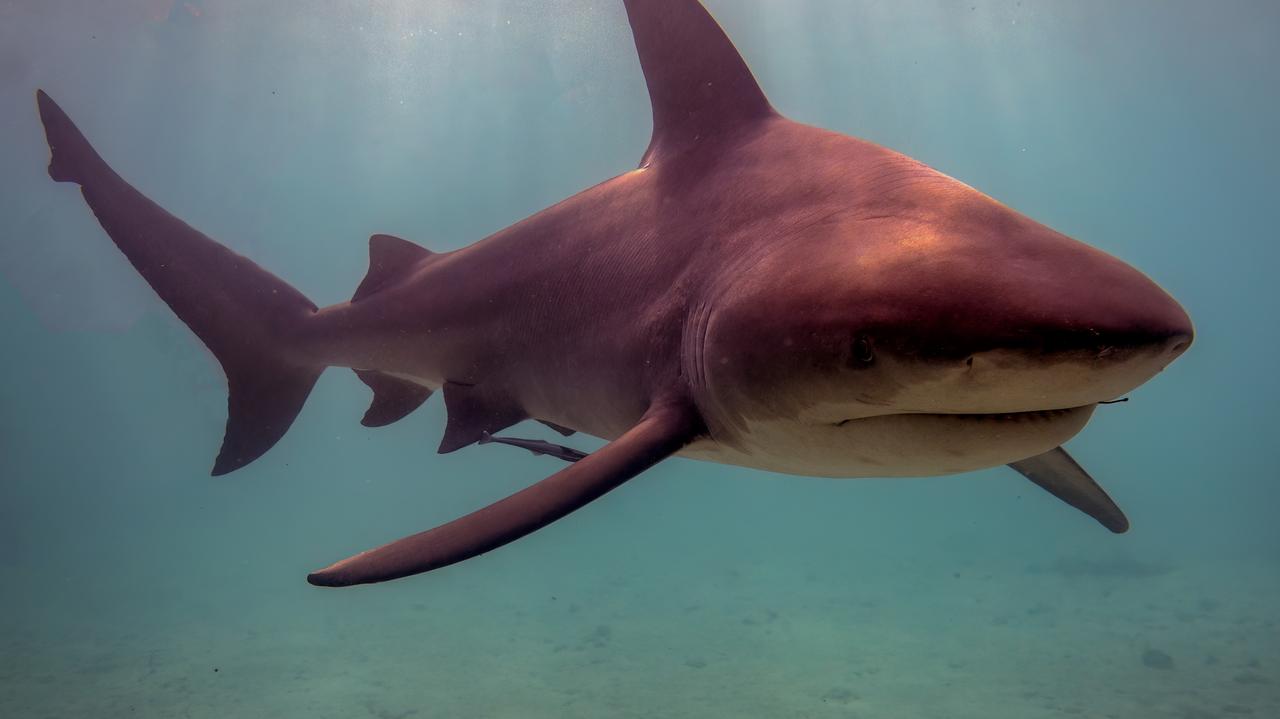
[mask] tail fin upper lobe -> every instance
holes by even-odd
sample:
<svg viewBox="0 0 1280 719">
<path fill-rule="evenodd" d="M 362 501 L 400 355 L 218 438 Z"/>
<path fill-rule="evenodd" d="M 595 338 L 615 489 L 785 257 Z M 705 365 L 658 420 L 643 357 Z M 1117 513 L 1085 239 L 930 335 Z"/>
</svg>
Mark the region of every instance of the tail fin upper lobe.
<svg viewBox="0 0 1280 719">
<path fill-rule="evenodd" d="M 316 306 L 290 285 L 174 217 L 123 180 L 101 158 L 62 109 L 44 91 L 37 91 L 37 103 L 52 155 L 48 173 L 55 181 L 79 183 L 86 201 L 109 236 L 152 288 L 217 357 L 227 376 L 229 388 L 228 419 L 223 443 L 212 472 L 219 476 L 242 467 L 265 453 L 283 436 L 296 417 L 324 366 L 307 359 L 299 338 Z"/>
</svg>

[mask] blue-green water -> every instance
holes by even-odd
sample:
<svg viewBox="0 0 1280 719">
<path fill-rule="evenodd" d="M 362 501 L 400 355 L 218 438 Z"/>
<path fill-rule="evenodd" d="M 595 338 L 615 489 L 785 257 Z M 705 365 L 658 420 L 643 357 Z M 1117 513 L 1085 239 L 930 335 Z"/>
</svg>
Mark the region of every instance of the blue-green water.
<svg viewBox="0 0 1280 719">
<path fill-rule="evenodd" d="M 493 446 L 435 455 L 444 415 L 438 400 L 386 430 L 359 427 L 369 393 L 348 371 L 327 372 L 289 435 L 261 461 L 225 478 L 207 476 L 222 435 L 227 400 L 219 367 L 120 257 L 72 187 L 51 183 L 32 92 L 47 88 L 123 175 L 177 215 L 274 271 L 322 304 L 345 300 L 366 271 L 368 234 L 388 231 L 439 249 L 458 248 L 635 164 L 649 139 L 649 105 L 620 2 L 612 0 L 315 2 L 3 1 L 0 13 L 0 707 L 4 717 L 1104 717 L 1280 717 L 1280 495 L 1274 445 L 1280 417 L 1276 207 L 1280 161 L 1280 11 L 1272 2 L 709 2 L 779 110 L 793 118 L 863 137 L 908 153 L 1046 223 L 1133 263 L 1178 297 L 1198 325 L 1196 346 L 1124 404 L 1103 408 L 1070 448 L 1127 511 L 1135 528 L 1115 537 L 1005 469 L 932 480 L 811 480 L 673 459 L 557 525 L 481 558 L 409 580 L 343 591 L 307 586 L 305 573 L 353 552 L 451 519 L 555 471 L 555 461 Z"/>
</svg>

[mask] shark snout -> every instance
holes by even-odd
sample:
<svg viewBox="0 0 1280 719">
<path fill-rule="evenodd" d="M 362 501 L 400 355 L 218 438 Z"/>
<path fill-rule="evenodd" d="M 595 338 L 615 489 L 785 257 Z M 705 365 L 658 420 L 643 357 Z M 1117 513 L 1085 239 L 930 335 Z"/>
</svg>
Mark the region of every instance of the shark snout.
<svg viewBox="0 0 1280 719">
<path fill-rule="evenodd" d="M 1173 359 L 1175 359 L 1186 351 L 1190 346 L 1194 340 L 1194 331 L 1187 332 L 1176 334 L 1166 341 L 1166 353 Z"/>
<path fill-rule="evenodd" d="M 1176 300 L 1150 279 L 1142 277 L 1123 287 L 1116 287 L 1107 292 L 1098 292 L 1099 302 L 1081 302 L 1082 309 L 1093 314 L 1086 326 L 1096 333 L 1093 344 L 1100 349 L 1100 358 L 1109 350 L 1141 353 L 1162 361 L 1161 367 L 1184 353 L 1194 341 L 1194 327 L 1188 314 Z"/>
<path fill-rule="evenodd" d="M 1166 311 L 1170 318 L 1165 327 L 1164 350 L 1170 361 L 1180 356 L 1188 350 L 1194 341 L 1195 337 L 1194 325 L 1188 313 L 1171 297 L 1166 295 L 1170 306 Z"/>
<path fill-rule="evenodd" d="M 1189 327 L 1173 332 L 1163 341 L 1161 354 L 1170 362 L 1177 358 L 1186 352 L 1194 341 L 1194 330 Z"/>
<path fill-rule="evenodd" d="M 1078 314 L 1063 316 L 1067 321 L 1055 331 L 1048 330 L 1048 352 L 1039 356 L 1048 361 L 1032 374 L 1041 388 L 1052 387 L 1045 395 L 1054 405 L 1075 406 L 1105 401 L 1129 393 L 1153 378 L 1189 349 L 1196 333 L 1189 315 L 1173 298 L 1154 282 L 1134 272 L 1127 277 L 1128 284 L 1117 283 L 1081 298 L 1077 305 Z M 1037 361 L 1027 363 L 1034 368 Z"/>
<path fill-rule="evenodd" d="M 877 359 L 886 373 L 885 391 L 865 391 L 868 397 L 915 412 L 1000 413 L 1083 407 L 1125 396 L 1157 375 L 1191 347 L 1196 332 L 1186 311 L 1156 283 L 1117 261 L 1098 264 L 1109 272 L 1104 283 L 1058 282 L 1047 272 L 1031 281 L 1006 285 L 997 300 L 970 304 L 965 313 L 946 313 L 932 297 L 916 306 L 916 317 L 928 317 L 924 332 L 910 333 L 905 320 L 881 334 Z M 958 289 L 942 297 L 959 297 Z"/>
<path fill-rule="evenodd" d="M 1132 355 L 1147 356 L 1165 365 L 1186 352 L 1194 340 L 1194 331 L 1188 322 L 1155 325 L 1145 324 L 1138 328 L 1115 331 L 1091 331 L 1081 338 L 1081 350 L 1100 361 L 1112 358 L 1119 360 Z"/>
</svg>

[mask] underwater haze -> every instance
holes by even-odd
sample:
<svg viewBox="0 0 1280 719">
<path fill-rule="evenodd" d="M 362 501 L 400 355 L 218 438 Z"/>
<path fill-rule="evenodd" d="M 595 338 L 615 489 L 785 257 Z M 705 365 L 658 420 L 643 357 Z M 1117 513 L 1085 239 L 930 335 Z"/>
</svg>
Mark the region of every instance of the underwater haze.
<svg viewBox="0 0 1280 719">
<path fill-rule="evenodd" d="M 464 563 L 396 582 L 339 590 L 307 585 L 306 574 L 337 559 L 460 516 L 557 471 L 559 461 L 492 444 L 436 455 L 445 420 L 440 399 L 383 430 L 359 426 L 370 392 L 349 370 L 326 371 L 289 434 L 262 459 L 227 477 L 208 476 L 227 421 L 226 385 L 219 364 L 122 258 L 72 185 L 53 183 L 34 93 L 40 87 L 59 101 L 110 164 L 163 207 L 286 280 L 321 305 L 347 300 L 368 269 L 368 235 L 390 232 L 438 251 L 460 248 L 638 163 L 652 130 L 649 101 L 621 0 L 277 0 L 0 0 L 0 717 L 668 718 L 1195 719 L 1280 716 L 1280 475 L 1276 468 L 1280 405 L 1280 246 L 1276 210 L 1280 189 L 1280 5 L 1268 1 L 706 0 L 781 114 L 900 150 L 1142 270 L 1180 301 L 1196 324 L 1196 345 L 1124 403 L 1104 406 L 1068 448 L 1126 511 L 1133 529 L 1115 536 L 1006 468 L 933 479 L 817 480 L 674 458 L 530 537 Z M 511 432 L 595 449 L 601 442 L 524 423 Z"/>
</svg>

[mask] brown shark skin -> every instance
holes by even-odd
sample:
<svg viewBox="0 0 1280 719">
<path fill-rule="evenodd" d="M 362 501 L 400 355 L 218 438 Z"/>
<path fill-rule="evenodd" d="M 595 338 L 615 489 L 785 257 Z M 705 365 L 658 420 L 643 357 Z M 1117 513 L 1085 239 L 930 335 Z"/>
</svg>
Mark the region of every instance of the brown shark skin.
<svg viewBox="0 0 1280 719">
<path fill-rule="evenodd" d="M 385 236 L 372 237 L 370 273 L 352 301 L 320 309 L 283 281 L 165 212 L 108 167 L 52 99 L 40 91 L 37 102 L 52 152 L 52 179 L 77 183 L 108 234 L 160 296 L 218 357 L 229 379 L 228 430 L 213 473 L 231 472 L 264 454 L 286 431 L 324 367 L 353 367 L 379 394 L 364 421 L 375 426 L 398 420 L 440 388 L 451 417 L 441 451 L 458 449 L 527 417 L 611 440 L 610 445 L 522 492 L 453 522 L 345 560 L 309 577 L 326 587 L 384 581 L 452 564 L 510 542 L 583 506 L 672 454 L 787 470 L 787 461 L 806 448 L 762 440 L 775 425 L 831 433 L 890 415 L 895 423 L 987 423 L 1005 430 L 1074 417 L 1056 436 L 1077 432 L 1094 406 L 1145 383 L 1191 345 L 1193 328 L 1184 310 L 1155 283 L 1122 261 L 1045 227 L 911 158 L 862 140 L 794 122 L 775 112 L 718 25 L 695 0 L 625 0 L 653 104 L 655 132 L 639 168 L 602 183 L 459 251 L 435 254 Z M 1028 459 L 1037 483 L 1116 530 L 1128 524 L 1087 474 L 1051 443 L 981 464 L 985 466 Z"/>
<path fill-rule="evenodd" d="M 1184 350 L 1192 331 L 1183 309 L 1150 280 L 1116 258 L 1041 226 L 968 187 L 899 154 L 866 142 L 793 122 L 774 115 L 740 132 L 697 147 L 679 163 L 636 170 L 577 195 L 483 241 L 435 260 L 414 276 L 366 301 L 323 309 L 310 326 L 313 350 L 330 365 L 375 367 L 439 384 L 446 380 L 502 386 L 533 416 L 600 437 L 614 438 L 634 424 L 657 391 L 684 386 L 713 428 L 725 427 L 722 392 L 728 392 L 733 406 L 770 400 L 768 373 L 795 373 L 762 338 L 803 316 L 832 319 L 875 336 L 878 348 L 922 359 L 962 358 L 996 348 L 1025 349 L 1038 355 L 1091 356 L 1110 346 L 1111 362 L 1151 347 Z M 936 257 L 928 261 L 889 261 L 853 277 L 831 258 L 902 257 L 922 225 L 934 236 Z M 752 273 L 798 273 L 792 296 L 753 297 Z M 719 352 L 738 361 L 708 378 L 696 367 L 698 357 Z M 1070 399 L 1061 406 L 1076 406 L 1112 397 L 1108 392 Z M 695 327 L 708 319 L 715 329 L 710 348 Z M 788 354 L 805 363 L 816 353 L 802 347 Z"/>
</svg>

